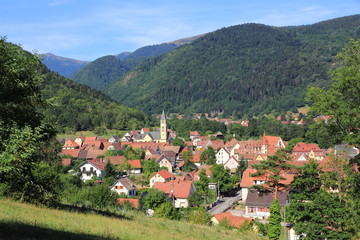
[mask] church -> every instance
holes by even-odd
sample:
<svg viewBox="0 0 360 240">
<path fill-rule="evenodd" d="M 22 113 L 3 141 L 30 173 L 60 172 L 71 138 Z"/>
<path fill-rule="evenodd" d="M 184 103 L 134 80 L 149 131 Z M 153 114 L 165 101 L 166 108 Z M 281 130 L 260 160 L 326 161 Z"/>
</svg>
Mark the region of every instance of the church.
<svg viewBox="0 0 360 240">
<path fill-rule="evenodd" d="M 170 134 L 167 130 L 167 126 L 166 117 L 164 111 L 163 109 L 163 111 L 160 120 L 160 130 L 158 131 L 151 131 L 142 133 L 137 135 L 135 142 L 154 142 L 163 143 L 170 142 Z"/>
</svg>

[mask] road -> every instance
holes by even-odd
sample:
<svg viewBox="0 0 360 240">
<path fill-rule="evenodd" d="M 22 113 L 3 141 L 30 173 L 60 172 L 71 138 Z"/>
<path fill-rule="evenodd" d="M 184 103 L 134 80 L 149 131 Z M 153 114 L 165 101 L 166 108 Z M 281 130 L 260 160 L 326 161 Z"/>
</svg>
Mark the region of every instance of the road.
<svg viewBox="0 0 360 240">
<path fill-rule="evenodd" d="M 235 201 L 240 199 L 241 197 L 241 191 L 237 192 L 236 196 L 232 197 L 227 197 L 222 199 L 224 200 L 213 208 L 207 211 L 212 215 L 224 212 L 231 208 L 231 207 Z"/>
</svg>

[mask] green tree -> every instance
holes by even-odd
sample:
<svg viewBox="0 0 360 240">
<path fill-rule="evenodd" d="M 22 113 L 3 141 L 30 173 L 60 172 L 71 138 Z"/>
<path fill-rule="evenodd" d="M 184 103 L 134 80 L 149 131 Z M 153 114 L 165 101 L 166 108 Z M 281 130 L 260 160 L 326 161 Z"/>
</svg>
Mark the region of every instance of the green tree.
<svg viewBox="0 0 360 240">
<path fill-rule="evenodd" d="M 270 240 L 278 240 L 280 236 L 281 232 L 281 222 L 280 205 L 277 199 L 274 199 L 271 205 L 270 206 L 270 216 L 268 220 L 269 222 L 268 229 L 268 233 L 267 233 Z"/>
<path fill-rule="evenodd" d="M 156 163 L 155 159 L 149 159 L 151 160 L 146 160 L 143 165 L 143 171 L 147 179 L 149 179 L 152 174 L 158 171 L 159 171 L 159 165 L 160 164 Z"/>
<path fill-rule="evenodd" d="M 57 152 L 52 143 L 55 139 L 55 131 L 51 124 L 45 122 L 44 117 L 41 112 L 47 105 L 41 92 L 39 86 L 42 80 L 41 76 L 38 71 L 41 64 L 39 59 L 15 45 L 6 42 L 6 38 L 0 38 L 0 103 L 1 107 L 0 114 L 0 182 L 1 194 L 24 201 L 40 203 L 53 204 L 56 202 L 59 188 L 53 185 L 57 180 L 56 172 L 51 170 L 49 165 L 49 161 L 57 162 Z"/>
<path fill-rule="evenodd" d="M 140 209 L 145 212 L 146 211 L 149 209 L 151 209 L 155 210 L 161 206 L 161 204 L 166 203 L 164 202 L 169 201 L 165 195 L 165 193 L 156 189 L 150 189 L 146 192 L 148 193 L 140 199 Z"/>
<path fill-rule="evenodd" d="M 196 224 L 209 225 L 211 224 L 211 217 L 209 213 L 203 208 L 195 208 L 190 210 L 189 210 L 186 215 L 186 221 L 192 224 Z"/>
<path fill-rule="evenodd" d="M 174 138 L 176 139 L 171 140 L 171 144 L 175 146 L 180 146 L 182 148 L 186 146 L 186 145 L 183 140 L 179 138 Z"/>
<path fill-rule="evenodd" d="M 265 184 L 261 185 L 255 185 L 252 187 L 260 192 L 270 192 L 274 193 L 274 198 L 277 199 L 277 193 L 288 188 L 288 185 L 284 183 L 285 178 L 283 177 L 283 173 L 296 168 L 296 166 L 288 163 L 291 160 L 290 155 L 282 151 L 277 151 L 276 154 L 268 157 L 267 160 L 260 161 L 260 164 L 256 164 L 251 166 L 258 171 L 250 176 L 266 176 L 266 180 Z"/>
<path fill-rule="evenodd" d="M 208 147 L 208 149 L 207 149 L 201 153 L 200 160 L 204 162 L 209 165 L 212 165 L 216 163 L 216 155 L 214 149 L 212 147 Z"/>
<path fill-rule="evenodd" d="M 223 168 L 225 167 L 221 164 L 214 164 L 211 168 L 212 175 L 211 180 L 212 182 L 219 183 L 219 192 L 222 193 L 226 193 L 231 190 L 233 189 L 233 184 L 231 180 L 230 171 L 228 168 Z"/>
<path fill-rule="evenodd" d="M 174 220 L 178 218 L 178 214 L 176 208 L 172 205 L 170 201 L 166 201 L 163 203 L 155 210 L 154 215 L 156 217 L 165 218 Z"/>
<path fill-rule="evenodd" d="M 303 169 L 300 170 L 299 175 L 293 180 L 290 196 L 290 204 L 287 209 L 287 219 L 295 224 L 294 228 L 297 234 L 303 234 L 310 239 L 349 239 L 352 237 L 359 236 L 359 228 L 358 201 L 359 195 L 358 191 L 354 192 L 354 187 L 359 188 L 358 174 L 356 175 L 350 172 L 343 172 L 348 168 L 346 165 L 340 166 L 342 162 L 338 163 L 332 161 L 331 168 L 336 171 L 335 175 L 332 171 L 323 173 L 320 169 L 317 162 L 313 160 L 308 164 L 305 164 Z M 328 191 L 330 189 L 337 190 L 335 191 Z M 340 181 L 338 178 L 342 178 Z"/>
<path fill-rule="evenodd" d="M 344 141 L 349 143 L 358 144 L 360 141 L 360 98 L 359 94 L 360 90 L 360 40 L 350 40 L 349 44 L 337 56 L 338 61 L 335 69 L 331 71 L 332 81 L 330 88 L 326 90 L 322 88 L 314 87 L 310 88 L 307 95 L 308 99 L 312 104 L 311 109 L 311 113 L 315 115 L 319 115 L 321 114 L 329 117 L 328 121 L 323 123 L 324 129 L 323 127 L 324 132 L 318 132 L 318 133 L 329 136 L 336 142 Z"/>
</svg>

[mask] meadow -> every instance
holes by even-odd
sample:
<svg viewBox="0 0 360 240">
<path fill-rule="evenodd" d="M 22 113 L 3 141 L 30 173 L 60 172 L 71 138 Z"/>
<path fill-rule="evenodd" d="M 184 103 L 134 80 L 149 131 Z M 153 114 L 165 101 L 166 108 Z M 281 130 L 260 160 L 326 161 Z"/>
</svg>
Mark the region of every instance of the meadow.
<svg viewBox="0 0 360 240">
<path fill-rule="evenodd" d="M 90 213 L 82 213 L 79 211 L 74 211 L 54 209 L 17 202 L 7 199 L 0 199 L 0 239 L 111 239 L 155 239 L 162 240 L 177 239 L 182 240 L 187 239 L 191 240 L 202 239 L 231 239 L 250 240 L 259 239 L 258 235 L 254 233 L 241 233 L 235 230 L 227 230 L 212 226 L 206 226 L 189 224 L 184 222 L 148 217 L 140 213 L 132 212 L 126 212 L 102 214 Z"/>
</svg>

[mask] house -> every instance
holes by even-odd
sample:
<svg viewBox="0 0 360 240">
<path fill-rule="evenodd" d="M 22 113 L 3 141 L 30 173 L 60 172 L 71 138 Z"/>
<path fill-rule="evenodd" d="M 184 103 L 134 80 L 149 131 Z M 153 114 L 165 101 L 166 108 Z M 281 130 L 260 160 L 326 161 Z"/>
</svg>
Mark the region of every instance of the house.
<svg viewBox="0 0 360 240">
<path fill-rule="evenodd" d="M 105 157 L 104 160 L 106 163 L 109 162 L 114 165 L 117 166 L 126 161 L 126 160 L 125 156 L 107 156 L 109 157 Z"/>
<path fill-rule="evenodd" d="M 119 136 L 115 135 L 111 137 L 110 137 L 108 141 L 110 143 L 120 142 L 118 141 L 120 140 Z"/>
<path fill-rule="evenodd" d="M 81 149 L 62 149 L 60 153 L 57 155 L 62 156 L 71 156 L 73 158 L 78 158 L 78 157 L 80 150 Z"/>
<path fill-rule="evenodd" d="M 359 149 L 355 147 L 348 144 L 336 144 L 334 150 L 334 154 L 337 155 L 344 153 L 345 154 L 349 157 L 347 158 L 353 158 L 357 155 L 359 154 Z"/>
<path fill-rule="evenodd" d="M 238 166 L 239 166 L 239 164 L 238 162 L 234 157 L 230 157 L 228 161 L 227 161 L 223 164 L 225 168 L 226 168 L 230 169 L 230 173 L 235 174 Z"/>
<path fill-rule="evenodd" d="M 216 164 L 223 164 L 228 161 L 230 157 L 230 153 L 225 149 L 225 147 L 221 148 L 216 154 Z"/>
<path fill-rule="evenodd" d="M 250 176 L 255 173 L 256 173 L 256 169 L 249 168 L 252 167 L 253 166 L 249 165 L 248 168 L 244 171 L 240 185 L 242 189 L 242 200 L 246 202 L 249 191 L 249 188 L 254 185 L 262 185 L 267 183 L 268 179 L 268 177 L 263 175 L 257 176 Z M 280 183 L 285 185 L 286 186 L 290 184 L 293 180 L 295 176 L 293 173 L 282 172 L 280 177 L 284 178 L 280 181 Z M 288 189 L 283 188 L 279 190 L 285 191 Z"/>
<path fill-rule="evenodd" d="M 79 145 L 75 140 L 71 139 L 70 139 L 66 141 L 63 146 L 62 149 L 79 149 L 80 146 Z"/>
<path fill-rule="evenodd" d="M 190 131 L 189 136 L 190 134 L 190 139 L 192 140 L 197 137 L 201 136 L 201 134 L 196 131 Z"/>
<path fill-rule="evenodd" d="M 241 216 L 238 216 L 234 215 L 230 212 L 222 212 L 224 213 L 215 214 L 212 216 L 211 221 L 214 224 L 212 225 L 216 225 L 222 222 L 222 221 L 226 221 L 228 225 L 238 228 L 243 224 L 247 222 L 251 222 L 252 220 L 252 219 Z"/>
<path fill-rule="evenodd" d="M 126 202 L 130 203 L 135 209 L 138 209 L 139 207 L 139 199 L 123 198 L 119 198 L 118 197 L 117 202 L 119 205 L 123 205 Z"/>
<path fill-rule="evenodd" d="M 260 192 L 254 191 L 249 191 L 247 198 L 245 202 L 245 215 L 250 217 L 261 218 L 266 218 L 270 216 L 270 211 L 269 209 L 271 204 L 274 199 L 274 195 L 273 193 L 263 194 L 258 193 Z M 277 194 L 277 198 L 279 202 L 281 207 L 288 204 L 288 192 L 278 192 Z"/>
<path fill-rule="evenodd" d="M 302 154 L 307 157 L 317 160 L 321 160 L 324 158 L 325 154 L 325 152 L 321 149 L 319 148 L 317 144 L 313 143 L 307 144 L 309 143 L 304 143 L 300 142 L 296 144 L 293 149 L 293 156 L 301 155 Z"/>
<path fill-rule="evenodd" d="M 157 182 L 168 182 L 175 179 L 175 176 L 170 173 L 169 171 L 165 170 L 161 170 L 154 174 L 150 179 L 150 187 L 154 187 L 152 186 Z"/>
<path fill-rule="evenodd" d="M 141 161 L 137 159 L 135 160 L 128 160 L 128 163 L 131 165 L 132 169 L 130 171 L 131 173 L 136 174 L 141 174 L 142 170 Z"/>
<path fill-rule="evenodd" d="M 83 163 L 79 166 L 81 174 L 81 180 L 84 182 L 88 180 L 92 180 L 93 176 L 100 177 L 105 167 L 106 163 L 102 160 L 98 159 L 93 159 L 95 160 L 88 160 Z"/>
<path fill-rule="evenodd" d="M 172 202 L 175 208 L 185 208 L 189 207 L 189 197 L 196 191 L 195 186 L 192 181 L 183 180 L 179 179 L 175 179 L 168 182 L 156 182 L 153 187 L 159 190 L 164 192 Z"/>
<path fill-rule="evenodd" d="M 136 196 L 136 188 L 134 184 L 130 179 L 126 178 L 120 178 L 111 186 L 111 190 L 115 192 L 120 195 L 120 194 L 124 194 L 128 196 Z"/>
<path fill-rule="evenodd" d="M 85 141 L 85 137 L 84 136 L 80 136 L 76 138 L 75 141 L 80 147 L 81 147 L 84 141 Z"/>
<path fill-rule="evenodd" d="M 170 173 L 171 173 L 173 169 L 173 165 L 172 162 L 163 155 L 160 155 L 162 156 L 155 161 L 159 164 L 159 166 L 160 168 L 165 167 L 167 168 Z"/>
</svg>

